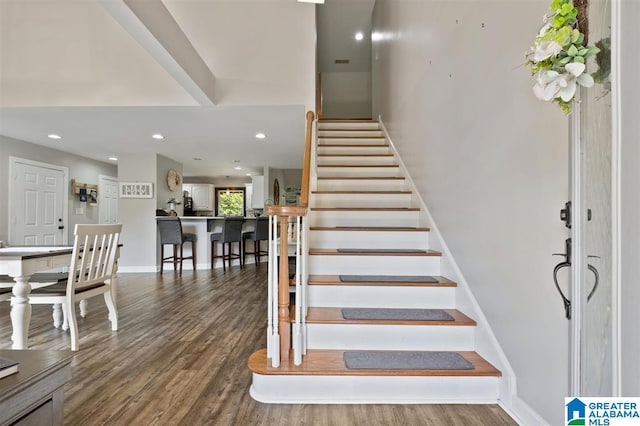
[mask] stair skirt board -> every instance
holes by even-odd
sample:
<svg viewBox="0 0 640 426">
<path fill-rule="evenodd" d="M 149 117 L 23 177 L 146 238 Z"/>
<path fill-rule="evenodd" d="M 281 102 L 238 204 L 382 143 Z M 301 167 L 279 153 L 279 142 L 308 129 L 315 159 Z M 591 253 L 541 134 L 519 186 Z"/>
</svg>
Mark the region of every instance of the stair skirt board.
<svg viewBox="0 0 640 426">
<path fill-rule="evenodd" d="M 372 308 L 392 308 L 455 309 L 455 295 L 456 287 L 380 286 L 368 287 L 364 286 L 334 285 L 310 285 L 308 289 L 308 307 L 333 307 L 340 308 L 349 307 Z"/>
<path fill-rule="evenodd" d="M 474 351 L 474 338 L 475 326 L 414 325 L 344 324 L 321 324 L 307 323 L 307 348 L 312 349 L 355 350 L 421 350 Z"/>
<path fill-rule="evenodd" d="M 494 404 L 498 402 L 499 377 L 489 376 L 458 377 L 442 376 L 318 376 L 263 375 L 253 372 L 253 383 L 250 389 L 250 394 L 255 400 L 265 403 L 350 404 L 376 404 L 380 403 L 417 404 L 435 403 Z"/>
<path fill-rule="evenodd" d="M 346 255 L 309 255 L 308 268 L 309 274 L 354 275 L 384 275 L 393 272 L 409 275 L 440 275 L 440 256 L 420 256 L 410 255 L 406 256 L 398 255 L 390 256 L 371 254 L 359 255 L 350 254 Z"/>
<path fill-rule="evenodd" d="M 354 231 L 340 230 L 330 231 L 310 230 L 309 246 L 320 249 L 345 248 L 378 247 L 384 249 L 388 248 L 413 249 L 413 248 L 424 249 L 428 249 L 428 231 L 423 231 L 419 232 L 413 231 Z"/>
</svg>

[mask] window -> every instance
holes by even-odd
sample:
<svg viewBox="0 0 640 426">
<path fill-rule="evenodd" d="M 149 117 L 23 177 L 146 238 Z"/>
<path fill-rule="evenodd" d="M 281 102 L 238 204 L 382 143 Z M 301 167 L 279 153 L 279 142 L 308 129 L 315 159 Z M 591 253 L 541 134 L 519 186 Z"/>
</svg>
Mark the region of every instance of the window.
<svg viewBox="0 0 640 426">
<path fill-rule="evenodd" d="M 245 216 L 245 188 L 216 188 L 216 216 Z"/>
</svg>

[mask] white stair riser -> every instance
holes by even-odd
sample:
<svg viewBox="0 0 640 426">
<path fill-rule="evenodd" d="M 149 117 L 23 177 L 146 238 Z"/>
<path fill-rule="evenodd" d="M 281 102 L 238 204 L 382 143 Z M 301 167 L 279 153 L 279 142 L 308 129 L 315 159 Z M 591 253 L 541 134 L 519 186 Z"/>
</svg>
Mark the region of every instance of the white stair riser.
<svg viewBox="0 0 640 426">
<path fill-rule="evenodd" d="M 377 167 L 373 166 L 367 167 L 330 167 L 325 166 L 317 168 L 318 176 L 337 177 L 365 177 L 369 176 L 384 177 L 394 177 L 399 176 L 399 167 Z"/>
<path fill-rule="evenodd" d="M 326 227 L 345 226 L 358 226 L 403 227 L 418 227 L 419 211 L 324 211 L 312 210 L 310 221 L 311 226 L 322 226 Z"/>
<path fill-rule="evenodd" d="M 378 137 L 383 136 L 382 130 L 318 130 L 318 137 L 329 137 L 333 136 L 342 137 Z"/>
<path fill-rule="evenodd" d="M 412 308 L 455 309 L 455 287 L 421 286 L 350 286 L 342 284 L 338 285 L 310 285 L 308 289 L 308 302 L 310 307 L 335 307 L 339 308 L 352 307 L 387 308 Z"/>
<path fill-rule="evenodd" d="M 336 137 L 332 137 L 328 138 L 318 137 L 318 145 L 320 148 L 324 144 L 328 144 L 335 145 L 333 144 L 356 145 L 365 145 L 378 144 L 382 146 L 388 146 L 387 142 L 385 138 L 377 137 L 368 138 L 362 137 L 358 138 Z"/>
<path fill-rule="evenodd" d="M 368 256 L 346 255 L 309 255 L 309 274 L 327 274 L 331 275 L 344 274 L 352 275 L 395 274 L 418 275 L 440 275 L 440 256 Z"/>
<path fill-rule="evenodd" d="M 317 164 L 322 165 L 329 164 L 327 165 L 340 164 L 358 165 L 365 164 L 395 164 L 395 158 L 392 156 L 360 156 L 317 156 Z"/>
<path fill-rule="evenodd" d="M 428 232 L 406 231 L 318 231 L 312 230 L 310 233 L 309 246 L 313 248 L 357 248 L 370 247 L 394 249 L 428 249 Z"/>
<path fill-rule="evenodd" d="M 253 372 L 253 383 L 250 389 L 251 396 L 258 401 L 266 403 L 331 403 L 342 404 L 351 403 L 355 404 L 370 403 L 480 403 L 493 404 L 497 403 L 500 380 L 496 377 L 487 377 L 405 376 L 291 376 L 261 375 Z"/>
<path fill-rule="evenodd" d="M 474 351 L 474 326 L 410 325 L 369 325 L 347 324 L 307 324 L 307 348 L 312 349 L 360 350 L 421 350 Z"/>
<path fill-rule="evenodd" d="M 361 122 L 318 122 L 318 130 L 329 129 L 370 129 L 379 130 L 380 128 L 379 123 L 375 122 L 368 122 L 365 121 Z"/>
<path fill-rule="evenodd" d="M 405 179 L 390 179 L 386 180 L 380 179 L 373 180 L 359 179 L 318 179 L 317 183 L 319 191 L 330 190 L 365 190 L 373 191 L 375 190 L 382 191 L 405 190 Z"/>
<path fill-rule="evenodd" d="M 360 147 L 344 146 L 340 147 L 336 146 L 318 146 L 317 151 L 318 154 L 328 154 L 332 155 L 349 154 L 387 154 L 391 153 L 391 152 L 388 146 L 384 146 L 379 146 L 374 147 L 364 146 Z"/>
<path fill-rule="evenodd" d="M 377 207 L 381 208 L 388 207 L 398 208 L 411 207 L 411 202 L 412 194 L 312 194 L 312 205 L 319 208 L 328 207 Z"/>
</svg>

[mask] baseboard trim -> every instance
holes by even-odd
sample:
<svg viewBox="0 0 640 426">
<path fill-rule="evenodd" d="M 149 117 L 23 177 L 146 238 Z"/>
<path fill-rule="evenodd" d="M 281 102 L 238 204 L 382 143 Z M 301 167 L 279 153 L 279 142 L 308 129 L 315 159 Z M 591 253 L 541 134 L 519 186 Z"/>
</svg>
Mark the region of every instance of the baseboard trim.
<svg viewBox="0 0 640 426">
<path fill-rule="evenodd" d="M 513 395 L 512 400 L 511 407 L 507 407 L 502 401 L 499 401 L 499 406 L 508 414 L 520 425 L 529 426 L 527 425 L 536 426 L 550 426 L 550 424 L 537 413 L 532 407 L 517 396 Z"/>
</svg>

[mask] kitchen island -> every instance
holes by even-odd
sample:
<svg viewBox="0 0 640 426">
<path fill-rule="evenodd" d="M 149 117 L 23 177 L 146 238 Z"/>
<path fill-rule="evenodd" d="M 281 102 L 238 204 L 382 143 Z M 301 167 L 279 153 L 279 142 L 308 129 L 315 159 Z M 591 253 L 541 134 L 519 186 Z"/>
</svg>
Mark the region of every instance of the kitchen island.
<svg viewBox="0 0 640 426">
<path fill-rule="evenodd" d="M 183 232 L 195 233 L 197 237 L 196 250 L 196 269 L 211 269 L 211 247 L 210 234 L 216 232 L 221 232 L 224 217 L 216 216 L 180 216 Z M 246 217 L 243 226 L 243 232 L 247 232 L 252 231 L 255 227 L 255 217 Z M 190 255 L 190 244 L 185 244 L 185 257 Z M 215 267 L 222 267 L 222 259 L 216 259 Z M 216 253 L 221 253 L 221 242 L 216 248 Z M 247 256 L 248 263 L 253 263 L 253 256 Z"/>
</svg>

